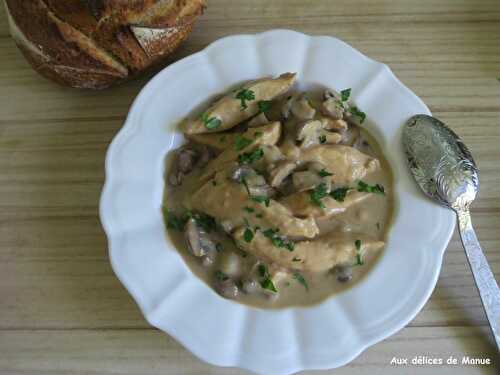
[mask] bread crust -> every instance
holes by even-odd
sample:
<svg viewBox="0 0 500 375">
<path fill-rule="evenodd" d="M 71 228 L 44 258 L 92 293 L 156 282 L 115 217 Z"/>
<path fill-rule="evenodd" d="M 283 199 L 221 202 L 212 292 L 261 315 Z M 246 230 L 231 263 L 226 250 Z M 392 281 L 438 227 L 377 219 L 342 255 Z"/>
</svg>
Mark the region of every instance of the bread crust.
<svg viewBox="0 0 500 375">
<path fill-rule="evenodd" d="M 6 0 L 7 12 L 11 26 L 11 33 L 21 51 L 34 68 L 45 77 L 64 85 L 81 88 L 104 88 L 134 76 L 163 61 L 189 36 L 196 18 L 205 8 L 205 0 L 88 0 L 84 2 L 80 0 Z"/>
</svg>

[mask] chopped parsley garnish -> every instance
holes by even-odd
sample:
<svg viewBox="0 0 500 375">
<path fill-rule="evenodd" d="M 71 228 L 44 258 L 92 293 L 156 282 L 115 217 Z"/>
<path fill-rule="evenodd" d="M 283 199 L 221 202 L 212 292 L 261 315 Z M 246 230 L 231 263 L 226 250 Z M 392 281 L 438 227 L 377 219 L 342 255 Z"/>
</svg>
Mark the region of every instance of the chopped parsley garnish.
<svg viewBox="0 0 500 375">
<path fill-rule="evenodd" d="M 327 140 L 326 135 L 322 134 L 324 135 L 320 135 L 318 138 L 318 139 L 321 145 L 322 144 L 326 143 Z"/>
<path fill-rule="evenodd" d="M 218 242 L 217 244 L 216 242 L 216 251 L 219 252 L 220 252 L 224 249 L 222 244 Z"/>
<path fill-rule="evenodd" d="M 210 130 L 218 128 L 222 123 L 223 122 L 219 119 L 215 117 L 211 117 L 210 119 L 207 113 L 203 113 L 201 116 L 201 120 L 202 120 L 206 128 Z"/>
<path fill-rule="evenodd" d="M 258 131 L 254 133 L 254 137 L 257 138 L 262 136 L 264 134 L 262 133 L 264 132 Z"/>
<path fill-rule="evenodd" d="M 253 231 L 249 228 L 248 227 L 245 229 L 244 236 L 243 235 L 245 242 L 249 243 L 253 240 L 254 236 L 254 235 Z"/>
<path fill-rule="evenodd" d="M 341 93 L 341 98 L 342 102 L 344 102 L 348 101 L 351 94 L 351 88 L 340 91 L 342 92 Z"/>
<path fill-rule="evenodd" d="M 292 260 L 293 262 L 297 262 L 302 260 L 301 259 L 296 257 L 295 256 Z"/>
<path fill-rule="evenodd" d="M 179 231 L 184 231 L 184 228 L 189 218 L 185 216 L 181 217 L 177 217 L 174 213 L 168 210 L 166 212 L 167 226 L 168 228 Z"/>
<path fill-rule="evenodd" d="M 229 278 L 226 274 L 219 270 L 218 269 L 215 273 L 215 277 L 220 281 L 225 281 L 229 279 Z"/>
<path fill-rule="evenodd" d="M 252 141 L 254 140 L 246 138 L 242 136 L 238 135 L 236 138 L 235 143 L 235 147 L 237 151 L 239 151 L 245 148 L 254 142 Z"/>
<path fill-rule="evenodd" d="M 197 222 L 195 223 L 207 232 L 210 233 L 211 231 L 216 229 L 216 224 L 215 219 L 211 216 L 204 213 L 198 213 L 188 212 L 187 215 L 188 218 L 192 218 Z"/>
<path fill-rule="evenodd" d="M 327 188 L 327 187 L 325 183 L 321 183 L 315 187 L 310 193 L 310 199 L 313 204 L 317 205 L 322 208 L 326 207 L 322 201 L 320 200 L 324 198 L 328 195 Z"/>
<path fill-rule="evenodd" d="M 374 185 L 370 185 L 362 181 L 359 181 L 358 184 L 357 190 L 360 192 L 374 193 L 377 194 L 385 195 L 385 191 L 383 186 L 379 184 Z"/>
<path fill-rule="evenodd" d="M 346 196 L 349 191 L 353 189 L 352 188 L 346 187 L 342 187 L 336 189 L 331 192 L 330 191 L 330 196 L 334 199 L 339 202 L 344 202 Z"/>
<path fill-rule="evenodd" d="M 236 95 L 236 99 L 239 99 L 241 102 L 242 111 L 248 108 L 247 101 L 255 100 L 255 93 L 251 90 L 245 89 L 241 89 Z"/>
<path fill-rule="evenodd" d="M 318 174 L 320 177 L 324 177 L 333 176 L 333 173 L 328 172 L 325 168 L 321 169 L 318 173 Z"/>
<path fill-rule="evenodd" d="M 253 213 L 255 211 L 254 208 L 250 207 L 245 207 L 243 208 L 246 212 L 251 213 Z"/>
<path fill-rule="evenodd" d="M 251 152 L 246 152 L 238 156 L 238 160 L 239 164 L 251 164 L 259 160 L 263 157 L 264 153 L 262 149 L 261 148 L 257 148 L 257 149 Z"/>
<path fill-rule="evenodd" d="M 275 293 L 279 292 L 278 291 L 273 282 L 272 279 L 268 278 L 267 278 L 260 282 L 261 287 L 264 289 L 269 290 Z"/>
<path fill-rule="evenodd" d="M 295 243 L 293 241 L 285 239 L 281 236 L 278 235 L 279 230 L 277 228 L 276 230 L 272 229 L 268 229 L 264 231 L 263 232 L 264 236 L 268 238 L 272 241 L 273 245 L 280 248 L 285 248 L 290 251 L 294 251 L 295 247 Z"/>
<path fill-rule="evenodd" d="M 271 278 L 267 268 L 264 264 L 259 264 L 258 269 L 259 274 L 261 278 L 263 278 L 264 279 L 260 282 L 261 288 L 269 290 L 275 293 L 277 292 L 277 290 Z"/>
<path fill-rule="evenodd" d="M 260 277 L 266 277 L 270 276 L 268 274 L 267 267 L 263 264 L 259 264 L 258 269 L 258 270 Z"/>
<path fill-rule="evenodd" d="M 262 100 L 264 101 L 258 101 L 258 105 L 259 111 L 260 113 L 264 113 L 268 111 L 271 107 L 272 105 L 272 101 L 266 101 Z"/>
<path fill-rule="evenodd" d="M 359 109 L 358 107 L 354 106 L 353 106 L 349 108 L 349 111 L 354 115 L 359 118 L 361 124 L 362 123 L 364 122 L 366 118 L 366 114 L 360 110 Z"/>
<path fill-rule="evenodd" d="M 300 284 L 304 286 L 306 290 L 310 290 L 309 289 L 307 282 L 303 276 L 299 273 L 297 271 L 293 276 Z"/>
<path fill-rule="evenodd" d="M 255 217 L 259 218 L 263 218 L 263 215 L 260 213 L 259 213 L 255 215 L 257 216 Z"/>
<path fill-rule="evenodd" d="M 356 258 L 356 264 L 354 265 L 363 265 L 364 263 L 362 256 L 361 249 L 361 239 L 360 241 L 359 239 L 355 241 L 355 246 L 357 251 Z"/>
<path fill-rule="evenodd" d="M 251 196 L 251 199 L 256 202 L 261 203 L 261 204 L 264 203 L 266 207 L 269 207 L 270 203 L 270 199 L 268 197 L 262 196 Z"/>
<path fill-rule="evenodd" d="M 215 180 L 213 180 L 212 183 L 213 186 L 217 186 L 217 181 Z"/>
</svg>

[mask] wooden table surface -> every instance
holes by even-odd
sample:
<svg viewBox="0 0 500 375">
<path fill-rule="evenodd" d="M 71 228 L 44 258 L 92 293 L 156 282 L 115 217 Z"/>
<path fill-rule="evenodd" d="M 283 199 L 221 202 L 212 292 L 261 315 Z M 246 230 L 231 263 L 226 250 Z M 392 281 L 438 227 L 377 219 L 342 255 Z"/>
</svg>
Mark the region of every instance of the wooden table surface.
<svg viewBox="0 0 500 375">
<path fill-rule="evenodd" d="M 5 14 L 2 7 L 0 21 L 0 374 L 236 374 L 244 371 L 218 368 L 200 362 L 170 337 L 149 327 L 131 298 L 114 275 L 108 261 L 106 239 L 98 219 L 98 203 L 104 177 L 104 159 L 107 146 L 122 124 L 132 100 L 148 79 L 143 78 L 103 92 L 76 91 L 55 86 L 33 72 L 9 37 Z M 334 35 L 373 58 L 388 64 L 399 78 L 425 101 L 435 115 L 450 125 L 469 145 L 481 170 L 481 193 L 472 210 L 474 223 L 493 270 L 500 277 L 500 4 L 497 0 L 363 0 L 271 0 L 210 0 L 209 9 L 199 22 L 192 36 L 176 55 L 182 57 L 201 49 L 214 40 L 229 34 L 258 32 L 273 28 L 290 28 L 313 34 Z M 498 373 L 500 367 L 477 292 L 459 240 L 455 234 L 447 250 L 440 279 L 431 299 L 413 321 L 399 333 L 367 350 L 349 365 L 335 372 L 341 374 L 448 374 Z M 392 357 L 411 358 L 419 355 L 442 358 L 468 356 L 493 358 L 493 366 L 416 366 L 403 368 L 390 365 Z"/>
</svg>

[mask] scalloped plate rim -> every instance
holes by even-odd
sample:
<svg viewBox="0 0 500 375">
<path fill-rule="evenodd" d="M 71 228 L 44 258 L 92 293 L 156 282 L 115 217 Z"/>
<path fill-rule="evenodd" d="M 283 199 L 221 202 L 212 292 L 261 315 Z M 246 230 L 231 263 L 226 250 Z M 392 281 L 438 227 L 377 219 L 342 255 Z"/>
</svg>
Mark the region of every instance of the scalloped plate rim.
<svg viewBox="0 0 500 375">
<path fill-rule="evenodd" d="M 280 29 L 274 29 L 255 34 L 240 34 L 230 35 L 216 40 L 200 51 L 186 57 L 166 67 L 157 73 L 146 83 L 132 103 L 126 120 L 123 126 L 116 134 L 107 151 L 105 163 L 105 182 L 102 190 L 99 210 L 101 222 L 107 237 L 111 265 L 116 276 L 132 296 L 147 321 L 153 326 L 158 327 L 147 315 L 143 307 L 137 302 L 136 289 L 121 274 L 120 268 L 113 255 L 116 241 L 112 236 L 114 222 L 108 215 L 109 196 L 114 186 L 114 182 L 111 162 L 117 151 L 118 145 L 132 136 L 134 128 L 134 117 L 138 106 L 161 79 L 166 70 L 174 69 L 178 65 L 185 64 L 204 55 L 209 51 L 218 47 L 231 39 L 243 37 L 263 38 L 276 33 L 291 33 L 313 39 L 325 38 L 332 39 L 356 53 L 357 57 L 383 68 L 391 80 L 399 86 L 411 100 L 415 102 L 424 109 L 426 114 L 432 114 L 422 100 L 399 80 L 388 66 L 370 58 L 340 39 L 326 35 L 308 35 L 294 30 Z M 292 373 L 303 370 L 328 369 L 342 366 L 353 360 L 369 347 L 396 333 L 406 326 L 418 313 L 428 300 L 434 289 L 438 279 L 446 246 L 450 239 L 455 227 L 455 219 L 453 218 L 447 238 L 447 242 L 437 249 L 431 259 L 434 266 L 431 271 L 429 286 L 422 294 L 417 304 L 408 309 L 404 318 L 400 317 L 394 321 L 384 322 L 388 327 L 377 334 L 360 335 L 364 340 L 358 347 L 343 358 L 326 363 L 302 365 L 297 362 L 283 365 L 283 373 Z M 260 371 L 258 365 L 252 365 L 241 363 L 229 363 L 208 357 L 190 347 L 189 341 L 174 325 L 165 331 L 196 356 L 206 362 L 219 366 L 227 367 L 236 366 L 253 371 Z M 307 309 L 307 307 L 293 307 L 289 310 L 299 309 Z"/>
</svg>

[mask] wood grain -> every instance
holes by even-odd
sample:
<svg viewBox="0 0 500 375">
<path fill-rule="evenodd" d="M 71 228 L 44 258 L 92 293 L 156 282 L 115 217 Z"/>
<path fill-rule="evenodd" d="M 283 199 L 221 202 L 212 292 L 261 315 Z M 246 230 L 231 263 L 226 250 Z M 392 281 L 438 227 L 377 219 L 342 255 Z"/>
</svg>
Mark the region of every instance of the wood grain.
<svg viewBox="0 0 500 375">
<path fill-rule="evenodd" d="M 149 327 L 131 298 L 114 276 L 108 261 L 106 240 L 98 218 L 98 201 L 104 178 L 104 160 L 106 148 L 123 123 L 130 105 L 148 76 L 100 93 L 60 88 L 33 72 L 9 37 L 4 8 L 0 7 L 0 354 L 0 374 L 194 374 L 244 373 L 234 369 L 220 369 L 198 361 L 171 338 Z M 189 40 L 175 55 L 180 58 L 200 49 L 216 39 L 230 34 L 259 32 L 273 28 L 290 28 L 309 33 L 335 35 L 371 57 L 388 64 L 398 77 L 422 98 L 435 114 L 462 136 L 472 151 L 481 170 L 481 193 L 472 210 L 477 232 L 495 274 L 500 277 L 500 91 L 500 3 L 496 0 L 461 1 L 445 0 L 326 1 L 322 0 L 256 0 L 248 1 L 210 0 L 210 6 Z M 412 323 L 400 333 L 369 349 L 353 362 L 340 370 L 339 374 L 457 374 L 499 373 L 498 358 L 493 366 L 478 367 L 452 366 L 397 367 L 389 365 L 392 358 L 425 355 L 446 358 L 451 355 L 487 356 L 493 354 L 484 314 L 459 239 L 455 234 L 445 255 L 442 273 L 431 299 Z"/>
<path fill-rule="evenodd" d="M 9 375 L 32 374 L 59 375 L 78 372 L 87 375 L 142 375 L 165 374 L 173 375 L 218 374 L 249 374 L 242 370 L 215 367 L 201 363 L 171 338 L 157 331 L 137 329 L 139 330 L 72 330 L 68 331 L 48 330 L 4 331 L 0 333 L 0 373 Z M 492 342 L 487 341 L 485 329 L 476 327 L 454 327 L 422 328 L 409 328 L 369 349 L 353 361 L 350 365 L 334 371 L 335 374 L 433 374 L 496 374 L 498 369 Z M 414 357 L 419 356 L 447 359 L 452 356 L 458 359 L 460 365 L 438 366 L 398 366 L 389 364 L 393 358 L 407 358 L 410 363 Z M 489 358 L 495 365 L 485 366 L 461 364 L 463 356 Z M 318 372 L 304 372 L 311 375 Z"/>
</svg>

